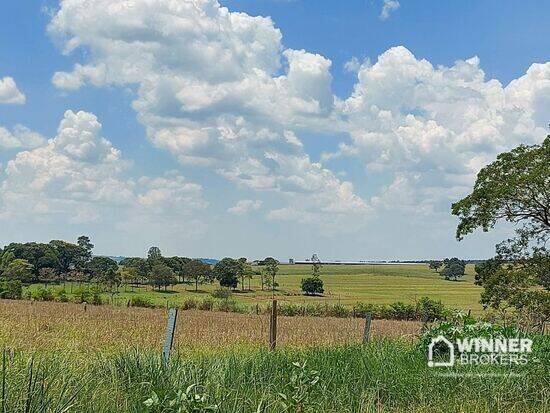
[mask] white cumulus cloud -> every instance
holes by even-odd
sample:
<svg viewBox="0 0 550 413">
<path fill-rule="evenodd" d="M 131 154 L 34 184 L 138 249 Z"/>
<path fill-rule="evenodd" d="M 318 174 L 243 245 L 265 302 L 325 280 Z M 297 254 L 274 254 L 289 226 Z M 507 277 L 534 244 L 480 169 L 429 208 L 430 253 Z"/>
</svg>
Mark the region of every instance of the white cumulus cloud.
<svg viewBox="0 0 550 413">
<path fill-rule="evenodd" d="M 152 144 L 168 151 L 183 164 L 211 169 L 237 186 L 276 197 L 278 206 L 264 205 L 269 219 L 308 223 L 320 228 L 358 229 L 377 210 L 408 207 L 420 203 L 424 212 L 444 211 L 448 215 L 449 202 L 467 191 L 480 167 L 501 152 L 523 143 L 536 143 L 545 137 L 549 99 L 550 63 L 533 64 L 524 75 L 506 85 L 486 76 L 477 57 L 457 61 L 449 67 L 436 66 L 401 46 L 389 49 L 373 61 L 352 59 L 345 67 L 358 75 L 352 94 L 342 100 L 332 93 L 331 59 L 305 50 L 284 49 L 282 35 L 271 19 L 229 11 L 215 0 L 135 0 L 131 2 L 113 2 L 109 0 L 63 0 L 48 29 L 66 54 L 84 48 L 83 59 L 69 72 L 55 73 L 53 83 L 61 89 L 76 89 L 83 86 L 132 86 L 136 91 L 133 107 Z M 364 164 L 367 186 L 371 175 L 385 174 L 385 184 L 371 191 L 370 199 L 360 195 L 358 182 L 345 181 L 330 169 L 331 161 L 350 156 Z M 338 151 L 321 155 L 321 164 L 312 158 L 300 140 L 303 133 L 333 135 L 338 142 Z M 88 148 L 76 143 L 65 151 L 73 156 L 92 156 L 98 148 Z M 386 0 L 380 18 L 386 18 L 399 7 L 398 1 Z M 152 192 L 141 202 L 162 198 L 164 192 Z"/>
<path fill-rule="evenodd" d="M 16 125 L 12 131 L 0 126 L 0 148 L 13 149 L 21 149 L 34 148 L 42 145 L 46 140 L 39 134 L 22 125 Z"/>
<path fill-rule="evenodd" d="M 237 215 L 244 215 L 250 212 L 259 210 L 262 205 L 262 200 L 250 200 L 246 199 L 244 200 L 239 200 L 234 206 L 229 208 L 228 211 L 229 213 Z"/>
<path fill-rule="evenodd" d="M 256 17 L 230 11 L 214 0 L 172 2 L 168 0 L 152 2 L 143 0 L 114 4 L 108 0 L 63 0 L 49 27 L 50 34 L 60 41 L 66 54 L 81 46 L 90 52 L 88 61 L 77 64 L 71 72 L 57 72 L 52 82 L 61 89 L 76 89 L 84 85 L 137 85 L 137 95 L 133 105 L 153 145 L 169 150 L 181 163 L 212 168 L 239 186 L 284 194 L 280 196 L 300 209 L 303 191 L 317 191 L 313 200 L 330 199 L 332 204 L 348 202 L 340 198 L 350 186 L 340 180 L 329 170 L 314 164 L 305 152 L 299 137 L 300 130 L 332 130 L 339 121 L 335 116 L 335 101 L 331 89 L 331 61 L 323 56 L 302 50 L 284 49 L 281 34 L 270 18 Z M 316 209 L 327 209 L 327 205 L 317 204 Z"/>
<path fill-rule="evenodd" d="M 173 227 L 175 220 L 190 216 L 193 211 L 204 209 L 207 205 L 202 196 L 202 187 L 187 180 L 174 172 L 161 177 L 143 177 L 136 180 L 130 178 L 128 173 L 131 163 L 101 134 L 102 126 L 93 113 L 67 111 L 60 123 L 56 136 L 37 148 L 19 153 L 6 164 L 4 180 L 0 184 L 0 219 L 19 220 L 39 220 L 60 217 L 66 222 L 79 223 L 93 221 L 110 221 L 116 216 L 117 226 L 133 222 L 133 231 L 148 221 L 160 223 L 151 217 L 162 216 L 166 228 Z"/>
<path fill-rule="evenodd" d="M 12 77 L 5 77 L 0 79 L 0 104 L 24 104 L 26 101 L 26 97 L 18 88 L 15 81 Z"/>
</svg>

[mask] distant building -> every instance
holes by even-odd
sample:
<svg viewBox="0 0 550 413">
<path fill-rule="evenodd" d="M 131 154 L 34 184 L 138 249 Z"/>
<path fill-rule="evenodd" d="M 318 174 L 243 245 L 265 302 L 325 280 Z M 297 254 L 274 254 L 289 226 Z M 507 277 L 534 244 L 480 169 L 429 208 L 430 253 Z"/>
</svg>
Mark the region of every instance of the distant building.
<svg viewBox="0 0 550 413">
<path fill-rule="evenodd" d="M 290 258 L 289 260 L 289 264 L 294 264 L 295 263 L 293 258 Z"/>
</svg>

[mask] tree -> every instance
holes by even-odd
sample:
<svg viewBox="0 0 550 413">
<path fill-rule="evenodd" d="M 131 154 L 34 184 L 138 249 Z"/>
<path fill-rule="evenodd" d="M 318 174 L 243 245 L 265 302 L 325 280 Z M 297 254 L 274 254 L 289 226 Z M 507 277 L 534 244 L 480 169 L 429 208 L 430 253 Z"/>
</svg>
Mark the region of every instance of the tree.
<svg viewBox="0 0 550 413">
<path fill-rule="evenodd" d="M 8 258 L 12 257 L 26 260 L 33 265 L 33 278 L 38 278 L 38 275 L 41 268 L 58 268 L 59 266 L 58 258 L 56 250 L 49 244 L 31 242 L 29 243 L 10 243 L 5 249 L 5 255 L 7 254 Z"/>
<path fill-rule="evenodd" d="M 322 267 L 321 261 L 320 260 L 317 255 L 318 254 L 313 254 L 311 258 L 312 266 L 312 275 L 313 277 L 317 277 L 320 275 L 320 271 Z"/>
<path fill-rule="evenodd" d="M 87 236 L 81 235 L 83 236 L 78 237 L 77 241 L 77 245 L 87 251 L 91 253 L 94 247 L 94 246 L 91 242 L 89 237 Z"/>
<path fill-rule="evenodd" d="M 118 274 L 119 272 L 121 282 L 124 286 L 125 291 L 127 291 L 127 286 L 130 285 L 132 286 L 132 292 L 133 290 L 134 285 L 135 285 L 138 278 L 136 268 L 132 267 L 119 267 Z"/>
<path fill-rule="evenodd" d="M 143 258 L 134 258 L 124 258 L 119 264 L 125 268 L 131 268 L 136 269 L 134 273 L 136 277 L 135 282 L 144 283 L 147 279 L 150 269 L 147 260 Z"/>
<path fill-rule="evenodd" d="M 301 290 L 307 295 L 312 295 L 321 294 L 324 292 L 323 283 L 319 276 L 313 276 L 301 280 Z"/>
<path fill-rule="evenodd" d="M 191 260 L 188 258 L 175 256 L 171 257 L 163 258 L 164 263 L 170 267 L 174 271 L 175 275 L 179 278 L 181 282 L 185 282 L 185 265 Z"/>
<path fill-rule="evenodd" d="M 73 244 L 60 240 L 52 240 L 49 244 L 53 247 L 57 254 L 58 260 L 58 270 L 62 273 L 66 273 L 73 269 L 85 270 L 82 266 L 83 263 L 87 262 L 88 251 L 78 245 Z"/>
<path fill-rule="evenodd" d="M 162 255 L 161 251 L 158 247 L 154 246 L 151 246 L 148 251 L 147 260 L 151 263 L 157 263 L 162 259 Z"/>
<path fill-rule="evenodd" d="M 238 260 L 240 267 L 239 275 L 241 280 L 241 290 L 244 291 L 245 289 L 245 277 L 246 279 L 248 274 L 252 273 L 252 269 L 250 265 L 247 262 L 247 258 L 242 257 L 238 259 Z"/>
<path fill-rule="evenodd" d="M 0 270 L 5 271 L 13 260 L 15 260 L 15 256 L 13 252 L 8 250 L 5 250 L 0 261 Z"/>
<path fill-rule="evenodd" d="M 548 239 L 550 227 L 550 134 L 542 144 L 530 146 L 521 145 L 509 152 L 503 153 L 498 156 L 496 161 L 483 168 L 478 174 L 472 193 L 452 205 L 452 213 L 459 217 L 460 221 L 457 227 L 456 236 L 460 241 L 466 235 L 481 227 L 485 232 L 494 227 L 497 221 L 504 220 L 511 222 L 519 226 L 521 232 L 528 233 L 531 238 L 539 238 L 543 241 Z"/>
<path fill-rule="evenodd" d="M 3 273 L 4 277 L 8 279 L 14 280 L 18 280 L 24 283 L 32 282 L 33 278 L 33 273 L 34 269 L 33 265 L 26 260 L 22 259 L 15 259 L 8 264 Z"/>
<path fill-rule="evenodd" d="M 88 263 L 92 260 L 92 251 L 94 246 L 91 242 L 89 237 L 83 235 L 77 238 L 77 244 L 81 249 L 81 254 L 76 258 L 75 267 L 76 268 L 82 271 L 86 271 Z"/>
<path fill-rule="evenodd" d="M 89 268 L 92 276 L 96 281 L 105 285 L 112 291 L 113 287 L 119 287 L 121 280 L 120 275 L 118 272 L 118 266 L 117 262 L 112 259 L 108 257 L 100 256 L 96 256 L 90 261 Z"/>
<path fill-rule="evenodd" d="M 187 262 L 184 267 L 184 273 L 189 279 L 194 280 L 195 284 L 195 291 L 198 291 L 198 284 L 211 280 L 211 273 L 212 271 L 210 265 L 202 262 L 201 260 L 194 259 Z"/>
<path fill-rule="evenodd" d="M 272 293 L 274 296 L 274 292 L 277 286 L 275 279 L 279 269 L 278 267 L 279 263 L 277 260 L 271 257 L 269 257 L 264 259 L 265 270 L 266 274 L 270 277 L 270 282 L 272 290 Z"/>
<path fill-rule="evenodd" d="M 444 267 L 440 275 L 444 277 L 447 280 L 452 280 L 457 281 L 461 277 L 465 275 L 465 269 L 466 265 L 465 261 L 459 259 L 455 257 L 456 258 L 446 259 L 443 262 Z"/>
<path fill-rule="evenodd" d="M 452 205 L 452 213 L 460 218 L 456 233 L 457 239 L 461 239 L 478 228 L 488 232 L 499 220 L 514 223 L 516 236 L 497 245 L 495 257 L 476 268 L 476 282 L 484 287 L 481 299 L 482 304 L 504 312 L 509 308 L 515 309 L 518 314 L 523 315 L 540 326 L 550 319 L 550 253 L 546 247 L 550 234 L 550 135 L 541 144 L 530 146 L 521 145 L 509 152 L 500 154 L 496 161 L 483 168 L 477 176 L 472 193 Z"/>
<path fill-rule="evenodd" d="M 430 261 L 429 264 L 429 269 L 433 270 L 437 272 L 439 272 L 439 269 L 443 266 L 443 262 L 441 261 Z"/>
<path fill-rule="evenodd" d="M 240 273 L 241 267 L 240 263 L 237 260 L 227 257 L 216 263 L 213 269 L 213 275 L 219 282 L 221 287 L 227 287 L 233 289 L 237 287 L 238 283 L 238 277 Z"/>
<path fill-rule="evenodd" d="M 320 278 L 320 273 L 322 266 L 321 262 L 317 255 L 318 254 L 313 254 L 310 260 L 312 264 L 311 270 L 312 276 L 301 280 L 301 290 L 307 295 L 311 295 L 322 294 L 324 291 L 323 285 L 324 285 L 323 281 Z"/>
<path fill-rule="evenodd" d="M 168 285 L 172 285 L 176 284 L 177 280 L 175 275 L 172 269 L 164 263 L 159 263 L 152 266 L 149 276 L 149 278 L 154 287 L 156 286 L 159 290 L 163 286 L 166 291 Z"/>
</svg>

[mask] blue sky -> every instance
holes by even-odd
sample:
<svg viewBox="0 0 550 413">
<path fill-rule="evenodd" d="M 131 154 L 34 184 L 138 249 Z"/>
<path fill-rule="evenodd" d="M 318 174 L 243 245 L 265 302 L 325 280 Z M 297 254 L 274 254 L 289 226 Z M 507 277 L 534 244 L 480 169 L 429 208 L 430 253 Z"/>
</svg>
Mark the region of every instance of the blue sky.
<svg viewBox="0 0 550 413">
<path fill-rule="evenodd" d="M 152 5 L 140 0 L 114 4 L 105 0 L 34 1 L 4 3 L 0 17 L 0 242 L 74 238 L 85 232 L 95 240 L 98 254 L 142 255 L 149 245 L 158 245 L 165 253 L 195 256 L 306 257 L 315 252 L 326 258 L 357 259 L 411 259 L 449 256 L 482 257 L 492 255 L 494 242 L 507 235 L 508 228 L 499 228 L 492 234 L 477 234 L 459 244 L 454 239 L 455 220 L 449 214 L 450 203 L 468 193 L 478 170 L 500 152 L 522 143 L 538 143 L 545 137 L 550 95 L 549 3 L 541 1 L 421 2 L 386 0 L 333 2 L 289 1 L 202 1 L 172 3 L 159 0 Z"/>
</svg>

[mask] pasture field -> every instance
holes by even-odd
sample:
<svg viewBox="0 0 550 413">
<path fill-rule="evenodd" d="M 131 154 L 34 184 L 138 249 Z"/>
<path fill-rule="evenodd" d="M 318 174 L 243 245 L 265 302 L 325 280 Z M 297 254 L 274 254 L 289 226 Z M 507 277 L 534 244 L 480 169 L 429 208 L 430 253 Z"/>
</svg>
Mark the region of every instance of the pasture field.
<svg viewBox="0 0 550 413">
<path fill-rule="evenodd" d="M 53 349 L 74 354 L 113 353 L 131 349 L 150 350 L 161 349 L 166 322 L 166 309 L 131 308 L 110 306 L 90 306 L 84 311 L 83 306 L 71 303 L 36 302 L 0 300 L 0 347 L 31 352 L 44 352 Z M 269 321 L 268 315 L 256 315 L 191 310 L 179 312 L 174 344 L 175 349 L 183 352 L 194 351 L 224 350 L 230 348 L 258 348 L 267 346 Z M 346 319 L 326 317 L 280 317 L 278 321 L 278 346 L 293 348 L 361 343 L 364 321 L 360 319 Z M 413 339 L 421 328 L 421 322 L 389 320 L 374 320 L 371 328 L 373 337 Z"/>
<path fill-rule="evenodd" d="M 373 339 L 366 345 L 359 344 L 362 326 L 361 320 L 299 317 L 280 319 L 280 345 L 274 353 L 266 350 L 267 318 L 260 316 L 192 311 L 182 311 L 179 315 L 173 354 L 167 363 L 159 356 L 167 311 L 160 309 L 128 308 L 105 306 L 87 308 L 69 303 L 46 303 L 0 300 L 0 407 L 2 412 L 79 412 L 94 413 L 159 412 L 279 413 L 480 412 L 547 412 L 550 408 L 550 377 L 547 353 L 538 354 L 545 363 L 531 363 L 511 370 L 505 366 L 459 366 L 443 372 L 460 374 L 446 376 L 427 366 L 425 351 L 414 338 L 421 326 L 414 322 L 373 320 Z"/>
<path fill-rule="evenodd" d="M 300 290 L 301 279 L 311 274 L 311 266 L 303 264 L 295 265 L 280 265 L 277 280 L 279 286 L 275 292 L 275 297 L 281 302 L 286 302 L 303 304 L 310 303 L 339 303 L 350 307 L 358 302 L 377 304 L 389 304 L 399 301 L 407 303 L 414 303 L 416 299 L 425 296 L 442 301 L 446 306 L 480 313 L 483 309 L 479 303 L 481 288 L 473 284 L 474 274 L 473 265 L 467 265 L 466 274 L 461 281 L 447 281 L 428 268 L 427 264 L 386 264 L 342 265 L 324 265 L 321 272 L 325 290 L 323 296 L 305 297 Z M 191 284 L 179 284 L 168 288 L 168 291 L 152 291 L 150 287 L 138 287 L 122 286 L 114 296 L 104 295 L 106 301 L 113 300 L 114 303 L 123 303 L 133 297 L 143 297 L 160 306 L 168 304 L 181 304 L 186 298 L 207 299 L 213 291 L 219 288 L 218 283 L 199 285 L 199 291 L 195 293 L 195 286 Z M 268 303 L 272 296 L 272 291 L 261 291 L 260 276 L 254 276 L 250 283 L 250 291 L 234 291 L 233 298 L 238 302 L 246 304 Z M 69 293 L 78 287 L 69 285 L 65 289 Z M 36 289 L 43 285 L 35 284 L 29 288 Z M 261 266 L 253 268 L 261 271 Z M 246 286 L 248 290 L 248 280 Z"/>
</svg>

